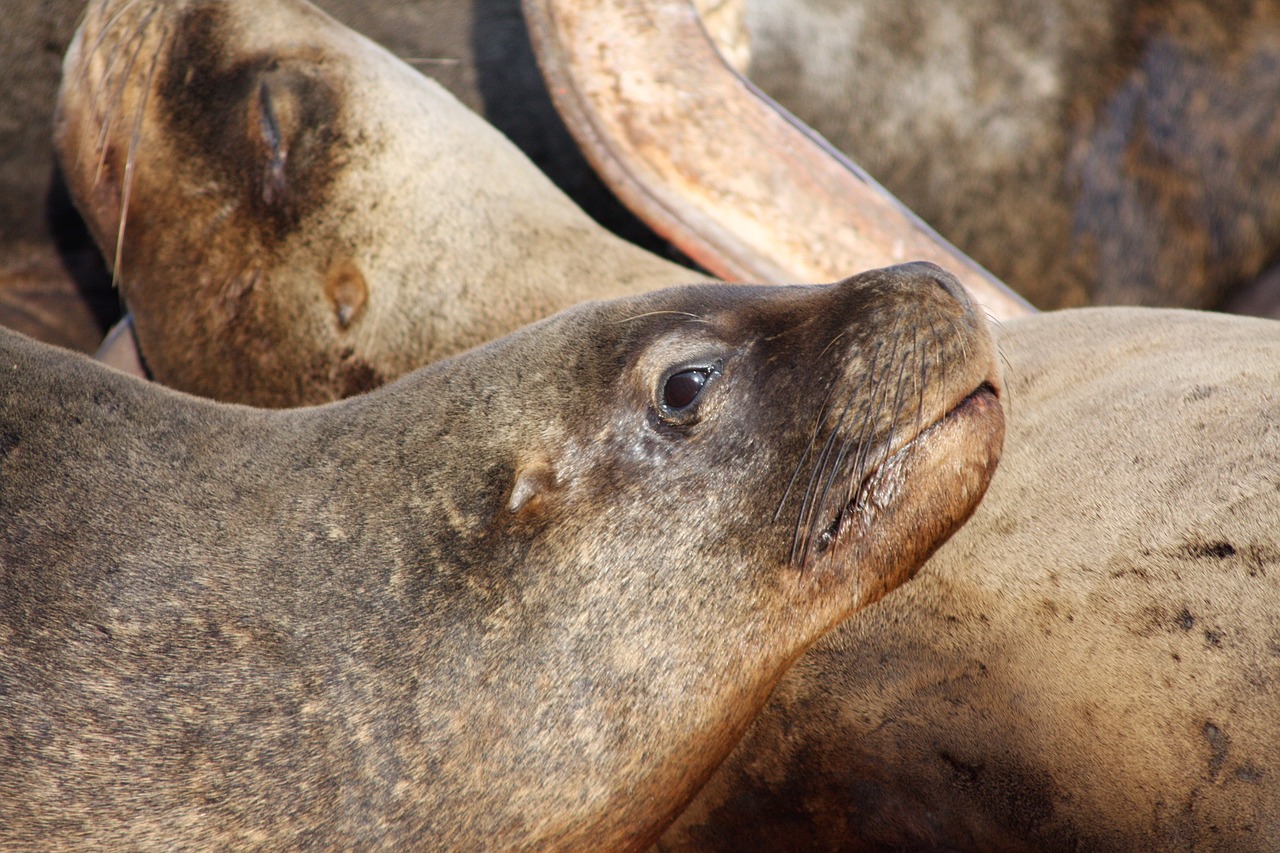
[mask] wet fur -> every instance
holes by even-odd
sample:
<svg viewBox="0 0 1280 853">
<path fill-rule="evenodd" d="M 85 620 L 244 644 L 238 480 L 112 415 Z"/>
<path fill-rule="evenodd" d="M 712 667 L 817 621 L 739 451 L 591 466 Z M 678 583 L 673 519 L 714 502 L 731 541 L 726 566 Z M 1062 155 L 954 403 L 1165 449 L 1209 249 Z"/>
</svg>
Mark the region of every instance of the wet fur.
<svg viewBox="0 0 1280 853">
<path fill-rule="evenodd" d="M 840 619 L 901 583 L 971 512 L 991 475 L 1003 430 L 997 403 L 969 393 L 998 379 L 985 325 L 941 270 L 920 265 L 877 272 L 832 287 L 759 289 L 706 286 L 581 307 L 360 397 L 324 407 L 274 412 L 200 401 L 5 332 L 0 346 L 0 688 L 0 844 L 26 849 L 85 847 L 503 847 L 631 849 L 650 843 L 725 755 L 788 662 Z M 792 537 L 810 489 L 784 492 L 814 433 L 808 399 L 864 414 L 837 432 L 859 435 L 871 458 L 897 458 L 875 470 L 866 510 L 827 548 L 796 560 Z M 722 367 L 691 413 L 676 420 L 661 410 L 663 376 L 711 357 Z M 889 359 L 871 356 L 885 330 L 933 328 Z M 946 379 L 921 365 L 948 362 Z"/>
<path fill-rule="evenodd" d="M 1280 544 L 1277 540 L 1280 394 L 1279 323 L 1190 312 L 1090 309 L 1010 321 L 999 336 L 1009 383 L 1009 431 L 1002 465 L 975 517 L 930 560 L 914 581 L 818 643 L 789 671 L 747 736 L 660 845 L 663 849 L 950 850 L 1270 850 L 1280 845 L 1280 631 Z"/>
</svg>

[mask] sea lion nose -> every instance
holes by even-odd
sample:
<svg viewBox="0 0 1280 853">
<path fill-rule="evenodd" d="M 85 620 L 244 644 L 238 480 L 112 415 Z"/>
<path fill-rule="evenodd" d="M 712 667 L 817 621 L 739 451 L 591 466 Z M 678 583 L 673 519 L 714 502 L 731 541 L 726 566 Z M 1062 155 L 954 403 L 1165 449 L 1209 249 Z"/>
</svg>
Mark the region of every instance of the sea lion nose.
<svg viewBox="0 0 1280 853">
<path fill-rule="evenodd" d="M 949 271 L 942 267 L 927 261 L 918 261 L 902 264 L 897 268 L 912 285 L 925 291 L 941 290 L 957 303 L 967 312 L 972 313 L 976 310 L 972 297 L 956 277 Z"/>
<path fill-rule="evenodd" d="M 917 306 L 936 302 L 938 289 L 948 296 L 947 302 L 955 301 L 966 312 L 976 311 L 972 297 L 956 276 L 942 267 L 928 261 L 912 261 L 851 277 L 841 282 L 841 291 L 852 297 L 863 288 L 870 285 L 892 300 L 905 300 Z"/>
<path fill-rule="evenodd" d="M 969 297 L 967 292 L 956 278 L 950 273 L 938 267 L 937 272 L 931 275 L 933 283 L 958 301 L 967 302 Z"/>
</svg>

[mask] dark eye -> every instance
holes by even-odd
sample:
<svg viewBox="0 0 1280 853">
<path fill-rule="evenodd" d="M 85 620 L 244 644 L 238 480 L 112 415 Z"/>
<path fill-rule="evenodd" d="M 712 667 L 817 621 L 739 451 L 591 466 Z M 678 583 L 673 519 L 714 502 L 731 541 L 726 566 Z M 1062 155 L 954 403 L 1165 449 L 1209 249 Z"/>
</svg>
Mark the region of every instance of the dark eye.
<svg viewBox="0 0 1280 853">
<path fill-rule="evenodd" d="M 670 410 L 677 411 L 688 407 L 696 400 L 707 381 L 709 371 L 700 369 L 693 369 L 674 374 L 667 379 L 663 389 L 663 403 Z"/>
<path fill-rule="evenodd" d="M 706 361 L 673 365 L 657 390 L 657 416 L 670 425 L 688 426 L 699 421 L 699 402 L 706 388 L 714 383 L 723 371 L 723 359 L 717 358 Z"/>
</svg>

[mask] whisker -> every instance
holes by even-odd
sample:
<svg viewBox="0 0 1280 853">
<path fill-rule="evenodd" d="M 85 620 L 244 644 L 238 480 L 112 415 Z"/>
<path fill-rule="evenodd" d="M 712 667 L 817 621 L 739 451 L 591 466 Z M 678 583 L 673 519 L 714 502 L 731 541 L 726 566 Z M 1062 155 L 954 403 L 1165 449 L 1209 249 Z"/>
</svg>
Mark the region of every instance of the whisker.
<svg viewBox="0 0 1280 853">
<path fill-rule="evenodd" d="M 836 464 L 832 467 L 828 483 L 824 491 L 823 504 L 826 500 L 826 495 L 833 486 L 841 469 L 846 467 L 844 463 L 848 456 L 850 450 L 856 445 L 858 449 L 854 456 L 855 461 L 861 454 L 863 445 L 867 437 L 866 431 L 859 431 L 858 435 L 851 434 L 844 440 Z M 852 499 L 854 486 L 862 480 L 855 467 L 849 470 L 849 485 L 842 507 L 847 506 Z M 875 392 L 875 388 L 871 387 L 873 379 L 872 373 L 867 375 L 863 388 L 859 389 L 860 396 L 865 394 L 870 409 Z M 869 412 L 864 415 L 863 422 L 866 423 L 869 416 Z"/>
<path fill-rule="evenodd" d="M 902 385 L 906 378 L 906 359 L 902 359 L 897 370 L 897 388 L 893 397 L 893 414 L 888 423 L 882 451 L 878 453 L 876 460 L 872 461 L 872 450 L 876 436 L 876 418 L 868 418 L 865 422 L 864 432 L 859 439 L 859 457 L 852 473 L 856 482 L 861 483 L 867 476 L 867 471 L 872 469 L 887 459 L 893 432 L 902 415 Z M 893 341 L 893 359 L 897 358 L 897 346 L 901 340 L 902 336 L 894 336 Z M 887 384 L 883 382 L 881 387 L 886 388 L 886 396 L 881 401 L 881 407 L 887 400 Z"/>
<path fill-rule="evenodd" d="M 920 345 L 918 325 L 912 324 L 912 353 L 915 357 L 917 370 L 917 401 L 914 434 L 918 435 L 923 428 L 924 391 L 927 383 L 928 369 L 926 362 L 926 351 Z M 852 469 L 845 500 L 846 505 L 852 502 L 866 475 L 870 436 L 866 436 L 865 440 L 860 439 L 856 465 Z M 900 373 L 898 396 L 901 402 L 905 403 L 905 397 L 902 393 L 902 385 L 906 375 L 906 360 Z M 895 403 L 896 415 L 890 426 L 890 435 L 894 427 L 900 422 L 902 407 L 899 403 Z M 887 445 L 883 457 L 888 457 L 890 451 Z M 930 331 L 936 331 L 931 324 Z"/>
<path fill-rule="evenodd" d="M 832 381 L 826 397 L 820 407 L 818 417 L 815 422 L 811 437 L 796 466 L 772 518 L 776 522 L 779 518 L 788 496 L 795 483 L 804 464 L 816 443 L 822 426 L 830 412 L 830 405 L 839 383 L 839 375 Z"/>
<path fill-rule="evenodd" d="M 864 438 L 868 444 L 870 437 L 867 432 L 874 434 L 874 425 L 868 428 L 864 427 L 858 439 L 851 435 L 845 439 L 835 463 L 831 468 L 819 505 L 825 508 L 828 496 L 838 476 L 850 449 L 855 443 L 859 445 L 859 454 L 864 443 Z M 863 420 L 864 426 L 872 422 L 870 402 L 875 396 L 875 388 L 871 388 L 868 397 L 869 402 L 867 414 Z M 852 472 L 852 479 L 861 482 L 862 478 L 862 471 Z M 891 358 L 896 356 L 899 336 L 895 334 L 893 351 Z M 871 381 L 873 374 L 869 373 L 866 378 Z M 900 372 L 899 391 L 901 384 L 901 370 Z M 847 497 L 845 504 L 849 501 Z"/>
<path fill-rule="evenodd" d="M 127 0 L 129 1 L 122 5 L 100 29 L 98 35 L 89 51 L 85 56 L 91 55 L 97 52 L 109 31 L 113 28 L 120 18 L 141 2 L 141 0 Z M 102 4 L 101 9 L 101 13 L 105 15 L 106 5 Z"/>
<path fill-rule="evenodd" d="M 926 349 L 919 346 L 917 330 L 913 330 L 913 346 L 915 350 L 918 364 L 917 407 L 915 426 L 915 431 L 917 435 L 924 429 L 924 407 L 925 389 L 928 384 L 928 366 L 926 356 Z M 936 324 L 930 323 L 929 330 L 935 345 L 929 349 L 936 349 Z"/>
<path fill-rule="evenodd" d="M 821 478 L 830 457 L 830 453 L 853 401 L 853 396 L 851 395 L 824 444 L 822 451 L 817 459 L 805 491 L 805 496 L 797 523 L 797 533 L 802 530 L 810 533 L 802 538 L 803 545 L 800 550 L 799 565 L 803 566 L 806 562 L 814 521 L 819 509 L 818 503 L 814 501 L 815 485 Z M 793 537 L 793 562 L 796 558 L 796 537 Z"/>
<path fill-rule="evenodd" d="M 821 363 L 821 361 L 828 351 L 847 334 L 847 329 L 837 334 L 824 348 L 819 354 L 815 360 L 815 363 Z"/>
<path fill-rule="evenodd" d="M 831 383 L 827 395 L 819 409 L 819 416 L 816 421 L 809 442 L 795 468 L 782 497 L 775 511 L 774 520 L 778 519 L 791 489 L 794 485 L 805 462 L 812 451 L 823 424 L 830 411 L 829 406 L 839 385 L 840 375 L 836 374 Z M 822 357 L 829 351 L 831 347 L 845 335 L 847 330 L 842 330 L 826 346 L 815 362 L 820 362 Z"/>
<path fill-rule="evenodd" d="M 113 45 L 102 70 L 100 79 L 91 97 L 91 108 L 97 113 L 104 99 L 104 94 L 116 80 L 114 76 L 116 62 L 126 41 L 121 39 Z M 93 149 L 99 156 L 94 179 L 95 186 L 100 180 L 106 154 L 106 141 L 114 114 L 111 109 L 111 104 L 119 101 L 119 89 L 116 96 L 110 99 L 106 109 L 101 114 L 101 124 Z M 90 122 L 85 122 L 84 134 L 87 138 L 91 131 Z M 121 89 L 127 79 L 127 73 L 121 76 Z"/>
<path fill-rule="evenodd" d="M 684 316 L 705 324 L 710 325 L 708 321 L 698 315 L 687 312 L 672 310 L 657 310 L 628 317 L 614 322 L 617 325 L 652 316 L 665 315 L 669 315 Z"/>
<path fill-rule="evenodd" d="M 838 437 L 845 420 L 857 394 L 850 394 L 849 399 L 826 441 L 819 457 L 815 460 L 813 470 L 806 486 L 804 499 L 801 505 L 793 538 L 792 560 L 802 566 L 806 563 L 813 532 L 814 518 L 820 518 L 821 505 L 825 500 L 825 491 L 822 500 L 815 501 L 815 487 L 826 471 L 831 449 Z M 878 341 L 872 353 L 871 363 L 865 372 L 863 380 L 865 384 L 874 382 L 882 348 L 882 343 Z M 836 376 L 837 386 L 842 376 Z"/>
<path fill-rule="evenodd" d="M 110 75 L 118 56 L 117 51 L 127 44 L 134 46 L 130 54 L 115 86 L 100 129 L 97 147 L 100 156 L 94 180 L 94 186 L 100 181 L 107 154 L 106 140 L 109 134 L 115 116 L 120 113 L 121 103 L 136 61 L 146 42 L 146 32 L 158 7 L 152 7 L 144 16 L 129 39 L 117 42 L 113 48 L 108 67 L 103 73 L 102 86 L 106 86 L 109 81 L 116 82 Z"/>
<path fill-rule="evenodd" d="M 983 312 L 986 316 L 990 325 L 999 330 L 1003 330 L 1005 326 L 1005 322 L 989 310 L 984 307 Z"/>
<path fill-rule="evenodd" d="M 1009 360 L 1001 344 L 997 341 L 996 350 L 998 356 L 1005 366 L 1005 380 L 1002 388 L 1001 401 L 1007 410 L 1008 415 L 1012 417 L 1013 411 L 1013 396 L 1011 379 L 1015 373 L 1014 366 Z"/>
</svg>

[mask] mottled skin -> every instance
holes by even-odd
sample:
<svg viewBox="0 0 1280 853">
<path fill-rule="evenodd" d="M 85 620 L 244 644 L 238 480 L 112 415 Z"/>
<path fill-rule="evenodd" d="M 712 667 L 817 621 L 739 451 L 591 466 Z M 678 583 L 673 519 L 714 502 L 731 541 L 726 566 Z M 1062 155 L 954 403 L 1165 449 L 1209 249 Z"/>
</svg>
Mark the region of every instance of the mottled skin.
<svg viewBox="0 0 1280 853">
<path fill-rule="evenodd" d="M 1248 295 L 1234 293 L 1274 263 L 1280 240 L 1280 2 L 1252 2 L 1076 0 L 982 0 L 961 4 L 932 0 L 908 4 L 885 0 L 748 0 L 747 19 L 752 41 L 750 76 L 796 114 L 834 142 L 945 236 L 1041 308 L 1118 303 L 1202 307 L 1247 303 Z"/>
<path fill-rule="evenodd" d="M 275 411 L 217 404 L 172 391 L 10 332 L 0 332 L 0 843 L 7 848 L 434 848 L 629 849 L 650 844 L 727 753 L 786 666 L 821 633 L 905 580 L 973 510 L 993 471 L 1004 429 L 991 336 L 954 279 L 933 266 L 881 270 L 826 287 L 738 288 L 706 285 L 584 305 L 370 393 L 328 406 Z M 669 376 L 704 370 L 702 393 L 686 404 L 669 403 Z"/>
<path fill-rule="evenodd" d="M 56 139 L 69 187 L 99 245 L 113 262 L 147 365 L 158 382 L 227 401 L 279 406 L 326 401 L 358 393 L 424 364 L 493 338 L 584 299 L 639 292 L 690 280 L 693 274 L 617 238 L 597 225 L 546 179 L 514 146 L 432 81 L 301 0 L 281 0 L 266 6 L 242 0 L 155 3 L 108 0 L 92 4 L 67 56 Z"/>
<path fill-rule="evenodd" d="M 1002 465 L 977 513 L 907 585 L 818 643 L 790 670 L 743 741 L 663 841 L 662 849 L 1242 851 L 1276 850 L 1280 843 L 1280 517 L 1280 323 L 1207 314 L 1136 309 L 1093 309 L 1041 315 L 1007 323 L 998 339 L 1008 378 L 1008 432 Z"/>
</svg>

